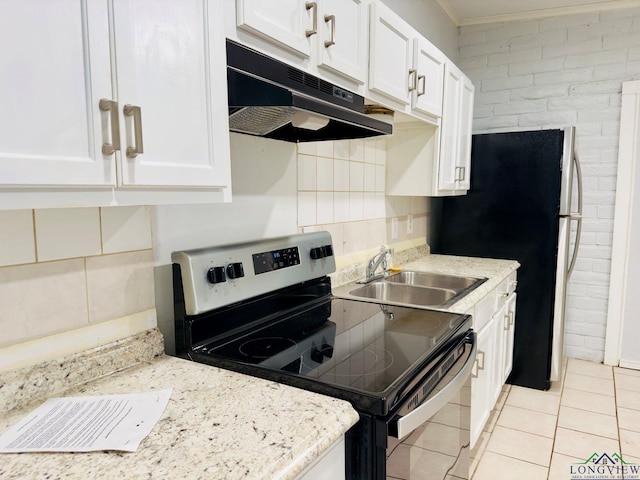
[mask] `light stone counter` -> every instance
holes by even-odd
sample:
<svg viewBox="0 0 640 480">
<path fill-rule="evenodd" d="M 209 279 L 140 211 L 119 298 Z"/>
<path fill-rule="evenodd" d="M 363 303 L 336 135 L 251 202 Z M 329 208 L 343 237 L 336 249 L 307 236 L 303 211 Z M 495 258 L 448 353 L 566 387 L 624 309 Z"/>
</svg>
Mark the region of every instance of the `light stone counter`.
<svg viewBox="0 0 640 480">
<path fill-rule="evenodd" d="M 5 479 L 228 479 L 292 479 L 344 434 L 359 418 L 348 402 L 260 379 L 160 354 L 155 346 L 147 349 L 150 357 L 133 364 L 130 358 L 125 369 L 109 374 L 99 368 L 102 377 L 64 391 L 63 396 L 133 393 L 172 388 L 173 392 L 165 412 L 150 434 L 134 453 L 118 452 L 21 454 L 0 454 L 0 478 Z M 70 374 L 79 359 L 74 358 L 33 369 L 20 375 L 0 375 L 0 401 L 26 393 L 21 403 L 25 403 L 34 382 L 47 383 L 49 374 L 55 378 Z M 42 400 L 8 410 L 4 405 L 0 425 L 1 432 L 19 420 Z M 91 356 L 115 358 L 118 352 L 130 350 L 137 342 L 123 342 L 116 348 L 106 348 L 104 352 L 93 352 Z M 48 396 L 59 393 L 50 389 Z"/>
<path fill-rule="evenodd" d="M 412 270 L 463 276 L 486 277 L 488 280 L 449 307 L 442 310 L 459 313 L 468 313 L 472 307 L 494 289 L 513 272 L 519 268 L 520 264 L 514 260 L 510 260 L 430 254 L 426 245 L 393 254 L 393 266 L 399 267 L 403 270 Z M 365 277 L 365 264 L 342 269 L 331 275 L 334 291 L 345 290 L 341 287 Z"/>
</svg>

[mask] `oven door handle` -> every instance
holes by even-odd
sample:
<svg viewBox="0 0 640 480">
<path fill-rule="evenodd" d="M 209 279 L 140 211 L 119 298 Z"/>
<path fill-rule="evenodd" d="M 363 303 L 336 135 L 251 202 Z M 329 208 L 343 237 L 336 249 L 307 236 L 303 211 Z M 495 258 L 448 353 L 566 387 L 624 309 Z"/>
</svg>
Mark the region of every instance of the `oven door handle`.
<svg viewBox="0 0 640 480">
<path fill-rule="evenodd" d="M 397 432 L 397 439 L 403 438 L 428 420 L 447 404 L 460 390 L 465 384 L 469 378 L 475 361 L 477 350 L 475 333 L 470 339 L 472 347 L 463 366 L 453 379 L 448 382 L 443 388 L 417 408 L 396 421 L 396 426 L 393 433 Z"/>
</svg>

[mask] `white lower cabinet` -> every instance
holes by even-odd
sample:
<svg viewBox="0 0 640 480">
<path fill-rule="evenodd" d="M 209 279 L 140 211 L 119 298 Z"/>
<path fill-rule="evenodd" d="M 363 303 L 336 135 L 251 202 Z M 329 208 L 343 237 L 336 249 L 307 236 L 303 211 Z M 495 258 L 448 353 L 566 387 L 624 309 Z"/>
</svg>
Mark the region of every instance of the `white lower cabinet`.
<svg viewBox="0 0 640 480">
<path fill-rule="evenodd" d="M 477 354 L 475 366 L 472 372 L 471 393 L 471 446 L 473 447 L 489 417 L 493 406 L 491 402 L 493 378 L 492 379 L 493 368 L 493 364 L 495 360 L 495 346 L 494 323 L 493 318 L 481 331 L 477 333 Z"/>
<path fill-rule="evenodd" d="M 503 372 L 502 381 L 504 383 L 512 371 L 513 361 L 514 336 L 515 330 L 516 299 L 517 297 L 515 291 L 508 297 L 506 304 L 506 310 L 504 319 L 503 336 L 504 353 L 502 371 Z"/>
<path fill-rule="evenodd" d="M 345 477 L 345 443 L 344 436 L 335 442 L 318 458 L 297 476 L 293 480 L 343 480 Z"/>
<path fill-rule="evenodd" d="M 471 449 L 475 445 L 497 401 L 503 386 L 511 370 L 513 359 L 513 347 L 515 323 L 515 300 L 516 272 L 514 272 L 480 301 L 475 306 L 471 313 L 473 317 L 473 327 L 477 334 L 477 358 L 472 372 L 471 393 Z"/>
</svg>

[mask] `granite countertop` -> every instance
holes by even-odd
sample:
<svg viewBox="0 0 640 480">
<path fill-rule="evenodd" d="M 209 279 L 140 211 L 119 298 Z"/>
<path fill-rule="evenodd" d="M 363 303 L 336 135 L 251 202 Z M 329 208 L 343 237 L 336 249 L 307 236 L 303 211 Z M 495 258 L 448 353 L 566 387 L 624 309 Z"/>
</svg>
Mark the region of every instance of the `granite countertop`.
<svg viewBox="0 0 640 480">
<path fill-rule="evenodd" d="M 165 412 L 148 437 L 144 439 L 136 452 L 50 453 L 38 454 L 1 454 L 0 459 L 0 479 L 89 479 L 93 478 L 160 479 L 292 479 L 343 435 L 358 419 L 358 415 L 348 402 L 245 375 L 160 354 L 116 372 L 64 391 L 63 396 L 134 393 L 172 388 L 173 392 Z M 46 367 L 36 368 L 29 379 L 17 386 L 6 384 L 6 376 L 0 378 L 0 397 L 12 392 L 28 392 L 32 384 L 65 374 L 60 361 Z M 0 419 L 0 431 L 5 431 L 41 402 L 37 401 L 5 412 Z M 65 361 L 63 365 L 70 366 L 75 362 Z"/>
<path fill-rule="evenodd" d="M 0 477 L 10 479 L 158 478 L 203 479 L 292 479 L 317 458 L 358 421 L 358 415 L 348 402 L 245 375 L 164 355 L 162 335 L 156 329 L 89 351 L 16 371 L 0 373 L 0 431 L 5 431 L 48 397 L 134 393 L 173 388 L 172 396 L 159 422 L 134 453 L 116 452 L 21 454 L 0 454 Z M 432 255 L 419 248 L 408 254 L 394 256 L 394 263 L 405 269 L 484 277 L 489 279 L 447 310 L 464 314 L 520 266 L 517 261 Z M 343 285 L 362 276 L 361 265 L 332 274 L 333 285 Z"/>
<path fill-rule="evenodd" d="M 449 307 L 438 309 L 458 313 L 468 313 L 477 303 L 494 289 L 512 273 L 520 267 L 519 262 L 513 260 L 455 256 L 451 255 L 429 254 L 426 245 L 417 248 L 393 254 L 393 265 L 403 270 L 412 270 L 463 276 L 486 277 L 486 281 Z M 334 292 L 337 296 L 345 295 L 349 297 L 348 292 L 353 288 L 349 285 L 365 276 L 365 265 L 363 264 L 344 269 L 331 275 Z"/>
</svg>

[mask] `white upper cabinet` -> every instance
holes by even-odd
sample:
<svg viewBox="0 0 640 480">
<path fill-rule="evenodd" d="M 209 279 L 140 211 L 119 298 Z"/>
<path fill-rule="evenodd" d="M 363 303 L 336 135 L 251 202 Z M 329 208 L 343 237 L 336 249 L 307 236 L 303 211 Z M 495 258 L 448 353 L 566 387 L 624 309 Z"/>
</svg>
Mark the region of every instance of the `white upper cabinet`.
<svg viewBox="0 0 640 480">
<path fill-rule="evenodd" d="M 339 79 L 347 80 L 362 85 L 366 81 L 368 34 L 367 9 L 369 0 L 236 0 L 236 25 L 238 29 L 258 37 L 266 42 L 256 42 L 251 37 L 243 36 L 236 32 L 236 40 L 255 48 L 318 76 L 337 74 Z M 336 81 L 331 77 L 328 81 Z M 294 57 L 287 56 L 290 52 Z"/>
<path fill-rule="evenodd" d="M 0 42 L 2 46 L 0 70 L 0 184 L 15 187 L 31 185 L 67 185 L 108 186 L 116 184 L 116 170 L 114 161 L 101 153 L 103 138 L 103 116 L 98 108 L 99 98 L 112 98 L 108 17 L 107 2 L 90 1 L 85 4 L 76 0 L 62 0 L 42 2 L 8 0 L 0 3 Z"/>
<path fill-rule="evenodd" d="M 270 41 L 290 49 L 303 57 L 309 57 L 311 53 L 311 36 L 316 35 L 319 26 L 318 21 L 318 11 L 316 2 L 306 2 L 302 0 L 236 0 L 236 18 L 238 27 L 265 38 Z"/>
<path fill-rule="evenodd" d="M 368 96 L 374 100 L 392 109 L 406 113 L 435 124 L 439 123 L 442 110 L 444 66 L 447 57 L 391 10 L 378 2 L 371 4 L 370 25 L 371 36 L 369 55 L 369 73 Z"/>
<path fill-rule="evenodd" d="M 122 148 L 119 157 L 122 186 L 216 186 L 223 187 L 229 183 L 228 134 L 228 120 L 226 90 L 226 58 L 221 27 L 214 23 L 216 3 L 199 0 L 118 0 L 114 5 L 117 94 L 121 114 L 120 123 Z M 141 141 L 143 153 L 135 154 L 140 148 Z"/>
<path fill-rule="evenodd" d="M 447 62 L 445 70 L 444 96 L 440 154 L 439 187 L 441 194 L 464 194 L 470 187 L 471 160 L 471 134 L 474 93 L 474 87 L 470 80 L 451 62 Z"/>
<path fill-rule="evenodd" d="M 230 200 L 230 176 L 224 30 L 215 2 L 198 0 L 85 1 L 59 0 L 35 3 L 18 0 L 0 2 L 0 39 L 6 46 L 0 66 L 0 184 L 2 198 L 0 208 L 136 203 L 155 203 Z M 180 192 L 191 195 L 190 187 L 208 187 L 207 194 L 199 191 L 199 198 L 176 195 Z"/>
<path fill-rule="evenodd" d="M 396 101 L 401 105 L 409 105 L 411 100 L 411 90 L 417 81 L 417 72 L 413 68 L 413 30 L 399 17 L 381 3 L 372 3 L 371 8 L 370 23 L 369 68 L 368 89 Z"/>
<path fill-rule="evenodd" d="M 440 117 L 442 113 L 443 95 L 444 69 L 446 61 L 446 57 L 436 48 L 433 45 L 422 38 L 417 38 L 414 44 L 414 51 L 415 57 L 414 64 L 417 70 L 416 87 L 413 91 L 412 108 L 420 112 Z"/>
<path fill-rule="evenodd" d="M 317 45 L 318 57 L 317 62 L 320 67 L 328 68 L 338 73 L 349 77 L 359 83 L 364 83 L 366 79 L 367 66 L 368 32 L 367 4 L 362 0 L 318 0 L 318 8 L 319 22 Z"/>
</svg>

